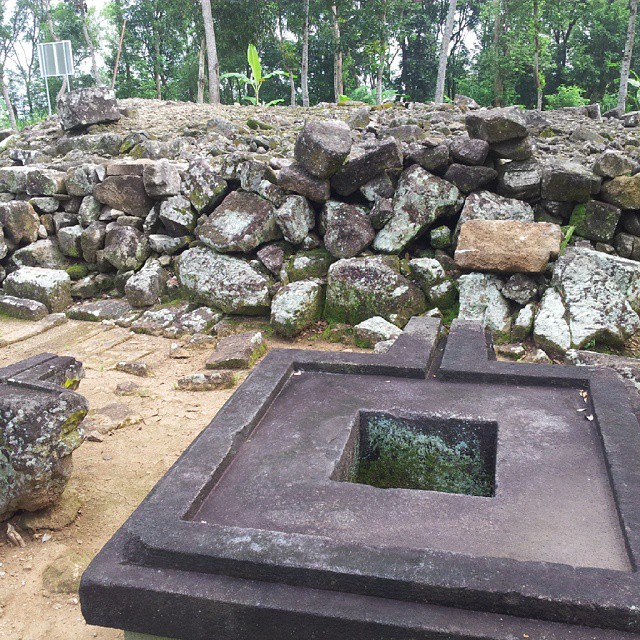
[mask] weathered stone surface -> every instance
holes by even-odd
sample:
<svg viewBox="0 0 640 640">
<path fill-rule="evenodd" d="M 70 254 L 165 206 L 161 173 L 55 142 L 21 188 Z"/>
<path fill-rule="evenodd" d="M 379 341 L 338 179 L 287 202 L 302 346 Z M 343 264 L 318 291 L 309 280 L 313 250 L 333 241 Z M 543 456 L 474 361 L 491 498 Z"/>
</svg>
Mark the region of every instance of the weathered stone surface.
<svg viewBox="0 0 640 640">
<path fill-rule="evenodd" d="M 634 236 L 626 233 L 618 233 L 614 238 L 614 248 L 617 253 L 624 258 L 640 261 L 640 238 Z"/>
<path fill-rule="evenodd" d="M 276 222 L 275 210 L 272 205 L 261 197 L 251 193 L 235 191 L 231 193 L 213 212 L 206 221 L 198 230 L 198 236 L 204 244 L 220 252 L 240 252 L 249 253 L 260 245 L 270 241 L 280 239 L 281 233 Z"/>
<path fill-rule="evenodd" d="M 627 232 L 632 235 L 640 237 L 640 214 L 637 212 L 625 212 L 622 218 L 622 228 Z"/>
<path fill-rule="evenodd" d="M 58 100 L 57 109 L 61 125 L 64 130 L 70 130 L 94 124 L 119 121 L 122 116 L 117 107 L 117 103 L 114 91 L 101 87 L 92 87 L 64 93 Z"/>
<path fill-rule="evenodd" d="M 290 258 L 286 266 L 287 277 L 291 282 L 309 279 L 310 278 L 326 278 L 329 268 L 336 260 L 325 248 L 320 248 L 306 251 L 300 251 Z"/>
<path fill-rule="evenodd" d="M 39 218 L 32 206 L 28 202 L 20 201 L 12 201 L 5 204 L 0 204 L 0 224 L 3 228 L 5 237 L 16 246 L 25 243 L 31 243 L 36 241 L 38 237 Z"/>
<path fill-rule="evenodd" d="M 342 165 L 348 156 L 352 147 L 351 136 L 351 131 L 348 125 L 342 121 L 332 120 L 330 121 L 310 121 L 306 122 L 297 140 L 295 148 L 295 158 L 304 168 L 311 175 L 321 179 L 330 178 Z"/>
<path fill-rule="evenodd" d="M 389 198 L 379 198 L 374 204 L 369 213 L 370 220 L 372 225 L 375 230 L 381 230 L 392 219 L 394 210 L 393 207 L 393 199 Z"/>
<path fill-rule="evenodd" d="M 219 309 L 225 313 L 256 315 L 266 313 L 270 306 L 269 283 L 266 277 L 256 271 L 245 261 L 235 258 L 217 254 L 206 248 L 193 248 L 182 253 L 176 263 L 177 274 L 181 285 L 200 301 Z"/>
<path fill-rule="evenodd" d="M 17 267 L 27 266 L 54 269 L 65 269 L 69 266 L 69 261 L 61 252 L 56 242 L 50 238 L 47 238 L 28 245 L 14 252 L 10 258 L 10 262 Z"/>
<path fill-rule="evenodd" d="M 207 307 L 201 307 L 190 311 L 187 310 L 176 318 L 168 327 L 164 328 L 162 335 L 167 338 L 176 338 L 187 335 L 201 335 L 204 339 L 206 333 L 210 332 L 223 316 L 219 313 Z"/>
<path fill-rule="evenodd" d="M 257 361 L 267 350 L 267 346 L 264 340 L 261 332 L 244 332 L 230 335 L 221 339 L 218 343 L 214 352 L 209 358 L 206 363 L 206 368 L 210 370 L 223 369 L 246 369 L 252 367 Z"/>
<path fill-rule="evenodd" d="M 528 136 L 525 138 L 506 141 L 492 144 L 490 149 L 498 158 L 507 159 L 518 161 L 522 161 L 530 159 L 534 154 L 536 147 L 532 137 Z"/>
<path fill-rule="evenodd" d="M 633 176 L 621 176 L 603 184 L 601 193 L 602 197 L 605 201 L 622 209 L 640 209 L 640 173 Z"/>
<path fill-rule="evenodd" d="M 404 326 L 412 316 L 422 314 L 426 309 L 426 303 L 423 292 L 414 284 L 399 274 L 385 262 L 385 258 L 374 257 L 370 258 L 356 258 L 340 260 L 329 268 L 325 317 L 332 322 L 347 322 L 351 324 L 357 324 L 371 317 L 380 316 L 400 327 Z"/>
<path fill-rule="evenodd" d="M 410 261 L 409 265 L 413 279 L 417 282 L 423 291 L 428 295 L 432 287 L 443 282 L 446 278 L 446 272 L 439 261 L 431 258 L 417 258 Z"/>
<path fill-rule="evenodd" d="M 615 178 L 632 172 L 636 168 L 637 164 L 625 155 L 612 149 L 607 149 L 604 153 L 597 158 L 594 164 L 593 169 L 595 174 L 607 178 Z"/>
<path fill-rule="evenodd" d="M 97 221 L 100 219 L 102 211 L 102 204 L 92 196 L 90 195 L 83 198 L 78 213 L 78 218 L 81 225 L 87 227 L 93 222 Z"/>
<path fill-rule="evenodd" d="M 125 294 L 128 301 L 133 308 L 151 306 L 158 303 L 165 290 L 167 278 L 167 274 L 157 261 L 151 261 L 147 265 L 127 280 L 125 287 Z"/>
<path fill-rule="evenodd" d="M 487 157 L 489 150 L 489 144 L 486 140 L 475 139 L 459 136 L 452 141 L 449 148 L 451 156 L 457 162 L 468 165 L 483 165 Z"/>
<path fill-rule="evenodd" d="M 341 196 L 349 196 L 376 177 L 389 170 L 402 168 L 402 154 L 397 142 L 393 139 L 389 139 L 368 150 L 348 161 L 331 179 L 331 188 Z"/>
<path fill-rule="evenodd" d="M 159 254 L 168 256 L 173 255 L 182 249 L 187 247 L 194 238 L 190 236 L 174 237 L 162 234 L 150 234 L 148 237 L 151 251 Z"/>
<path fill-rule="evenodd" d="M 495 180 L 498 174 L 494 169 L 482 166 L 471 166 L 460 164 L 452 164 L 447 170 L 444 176 L 444 179 L 454 184 L 462 193 L 469 193 L 477 190 L 485 186 Z"/>
<path fill-rule="evenodd" d="M 511 328 L 510 308 L 508 303 L 499 291 L 505 282 L 497 276 L 479 273 L 473 273 L 460 277 L 458 282 L 459 290 L 460 307 L 459 318 L 463 320 L 472 320 L 480 322 L 486 327 L 501 335 L 507 335 Z"/>
<path fill-rule="evenodd" d="M 38 301 L 45 305 L 52 313 L 62 312 L 72 304 L 70 289 L 71 285 L 69 276 L 65 271 L 35 267 L 22 267 L 8 275 L 4 282 L 5 291 L 10 295 L 21 298 L 25 298 Z"/>
<path fill-rule="evenodd" d="M 180 237 L 193 234 L 196 225 L 197 217 L 196 213 L 192 209 L 190 201 L 181 195 L 176 195 L 162 202 L 159 209 L 159 219 L 164 226 L 168 234 L 174 237 Z"/>
<path fill-rule="evenodd" d="M 593 174 L 582 166 L 575 163 L 565 162 L 555 162 L 544 167 L 541 188 L 541 197 L 548 200 L 562 202 L 570 201 L 584 203 L 590 199 Z"/>
<path fill-rule="evenodd" d="M 423 144 L 411 146 L 407 159 L 408 164 L 417 164 L 428 171 L 440 174 L 444 173 L 449 165 L 450 159 L 450 152 L 448 144 L 441 144 L 434 146 Z"/>
<path fill-rule="evenodd" d="M 170 304 L 152 308 L 146 311 L 131 323 L 130 327 L 133 332 L 143 334 L 150 335 L 161 336 L 165 330 L 174 324 L 188 309 L 188 302 L 177 304 Z"/>
<path fill-rule="evenodd" d="M 237 170 L 238 176 L 240 179 L 240 186 L 242 190 L 258 193 L 264 182 L 272 183 L 276 183 L 277 179 L 273 170 L 267 163 L 254 160 L 251 160 L 241 163 Z"/>
<path fill-rule="evenodd" d="M 188 170 L 183 175 L 183 190 L 198 213 L 210 213 L 223 199 L 227 191 L 228 186 L 226 181 L 214 170 L 207 160 L 203 159 L 197 159 L 189 164 Z"/>
<path fill-rule="evenodd" d="M 107 227 L 105 239 L 104 258 L 119 271 L 135 270 L 140 268 L 149 256 L 149 244 L 147 238 L 136 228 L 129 226 L 124 226 L 117 224 L 112 224 Z"/>
<path fill-rule="evenodd" d="M 513 139 L 524 138 L 528 133 L 525 119 L 520 111 L 515 108 L 504 108 L 475 111 L 466 115 L 466 126 L 470 137 L 484 140 L 490 143 L 497 143 Z"/>
<path fill-rule="evenodd" d="M 308 174 L 300 165 L 294 164 L 281 170 L 278 177 L 278 183 L 280 187 L 286 191 L 293 192 L 305 197 L 314 202 L 322 203 L 330 199 L 331 195 L 330 181 L 327 179 L 320 179 Z"/>
<path fill-rule="evenodd" d="M 571 347 L 571 336 L 568 322 L 566 317 L 567 313 L 561 296 L 555 289 L 550 288 L 544 294 L 534 322 L 534 337 L 536 344 L 551 355 L 561 355 Z"/>
<path fill-rule="evenodd" d="M 97 260 L 97 252 L 105 247 L 106 233 L 106 224 L 99 222 L 92 222 L 87 228 L 83 230 L 80 239 L 81 250 L 83 259 L 89 263 L 95 263 Z"/>
<path fill-rule="evenodd" d="M 0 313 L 12 317 L 29 320 L 40 320 L 48 315 L 49 311 L 44 304 L 35 300 L 20 298 L 8 295 L 0 295 Z"/>
<path fill-rule="evenodd" d="M 502 295 L 508 299 L 513 301 L 522 306 L 526 305 L 537 297 L 539 287 L 535 280 L 531 277 L 521 273 L 517 273 L 509 278 L 502 289 Z"/>
<path fill-rule="evenodd" d="M 58 243 L 61 251 L 64 255 L 75 258 L 79 258 L 82 257 L 81 237 L 82 237 L 83 229 L 81 225 L 76 225 L 60 229 L 57 236 Z"/>
<path fill-rule="evenodd" d="M 603 242 L 610 242 L 613 238 L 621 215 L 621 211 L 617 206 L 597 201 L 591 200 L 586 204 L 577 205 L 574 209 L 569 224 L 575 227 L 575 233 L 580 236 L 588 239 Z"/>
<path fill-rule="evenodd" d="M 375 250 L 387 253 L 399 253 L 412 241 L 422 235 L 435 220 L 444 215 L 456 213 L 463 204 L 463 198 L 457 188 L 449 182 L 430 174 L 420 167 L 414 165 L 402 173 L 394 198 L 394 208 L 393 217 L 377 235 L 373 245 Z"/>
<path fill-rule="evenodd" d="M 523 341 L 531 334 L 533 327 L 536 310 L 534 303 L 528 304 L 519 311 L 512 325 L 511 336 L 513 340 Z"/>
<path fill-rule="evenodd" d="M 0 192 L 16 194 L 27 192 L 27 175 L 31 169 L 30 167 L 20 166 L 14 167 L 0 167 Z"/>
<path fill-rule="evenodd" d="M 358 324 L 354 328 L 354 332 L 358 346 L 369 348 L 373 348 L 377 343 L 385 341 L 394 341 L 402 334 L 402 330 L 382 317 L 377 316 L 368 319 Z"/>
<path fill-rule="evenodd" d="M 142 312 L 133 309 L 127 300 L 121 299 L 106 299 L 78 304 L 70 308 L 67 312 L 67 316 L 72 319 L 81 320 L 92 322 L 113 321 L 129 326 Z"/>
<path fill-rule="evenodd" d="M 106 171 L 103 165 L 84 164 L 72 167 L 67 170 L 65 179 L 67 192 L 70 196 L 80 197 L 84 197 L 92 194 L 94 185 L 106 176 Z"/>
<path fill-rule="evenodd" d="M 29 203 L 33 206 L 36 211 L 41 214 L 54 213 L 58 210 L 60 203 L 56 198 L 49 196 L 44 196 L 40 197 L 34 197 L 29 199 Z"/>
<path fill-rule="evenodd" d="M 505 273 L 543 273 L 551 259 L 558 257 L 562 240 L 562 233 L 559 226 L 548 223 L 526 223 L 514 221 L 473 220 L 465 222 L 462 226 L 455 257 L 456 264 L 461 268 L 476 271 L 493 271 Z"/>
<path fill-rule="evenodd" d="M 134 175 L 124 175 L 122 176 L 111 176 L 95 186 L 93 194 L 98 201 L 113 208 L 134 216 L 145 218 L 153 206 L 153 201 L 146 193 L 142 177 Z"/>
<path fill-rule="evenodd" d="M 380 137 L 385 138 L 392 137 L 400 142 L 409 143 L 415 142 L 425 139 L 427 134 L 424 129 L 418 125 L 412 124 L 406 124 L 385 128 L 380 133 Z"/>
<path fill-rule="evenodd" d="M 394 183 L 388 174 L 384 173 L 370 181 L 361 188 L 360 191 L 365 198 L 370 202 L 375 202 L 382 198 L 392 198 L 395 192 L 395 187 Z"/>
<path fill-rule="evenodd" d="M 323 288 L 318 282 L 307 280 L 290 283 L 278 291 L 272 300 L 270 322 L 277 333 L 286 337 L 294 337 L 312 325 L 322 317 L 324 301 Z"/>
<path fill-rule="evenodd" d="M 145 164 L 143 171 L 143 184 L 148 195 L 153 198 L 158 198 L 179 195 L 181 187 L 181 179 L 179 171 L 176 166 L 164 158 L 155 163 Z"/>
<path fill-rule="evenodd" d="M 315 213 L 309 204 L 306 198 L 302 196 L 288 196 L 282 206 L 277 209 L 275 213 L 276 222 L 286 240 L 294 245 L 301 244 L 315 225 Z"/>
<path fill-rule="evenodd" d="M 233 388 L 236 383 L 235 374 L 231 371 L 213 371 L 193 374 L 181 378 L 176 382 L 179 389 L 187 391 L 199 392 L 220 390 Z"/>
<path fill-rule="evenodd" d="M 27 194 L 33 196 L 52 196 L 58 194 L 66 194 L 66 174 L 60 171 L 41 168 L 33 168 L 27 174 L 27 185 L 26 183 Z"/>
<path fill-rule="evenodd" d="M 364 209 L 360 207 L 343 203 L 328 202 L 323 215 L 323 222 L 325 229 L 324 243 L 330 254 L 336 258 L 350 258 L 356 256 L 369 246 L 376 235 L 369 217 Z"/>
<path fill-rule="evenodd" d="M 499 168 L 498 173 L 498 193 L 504 196 L 516 198 L 529 201 L 538 199 L 540 196 L 542 177 L 542 166 L 534 159 L 520 162 L 514 161 L 506 164 Z"/>
</svg>

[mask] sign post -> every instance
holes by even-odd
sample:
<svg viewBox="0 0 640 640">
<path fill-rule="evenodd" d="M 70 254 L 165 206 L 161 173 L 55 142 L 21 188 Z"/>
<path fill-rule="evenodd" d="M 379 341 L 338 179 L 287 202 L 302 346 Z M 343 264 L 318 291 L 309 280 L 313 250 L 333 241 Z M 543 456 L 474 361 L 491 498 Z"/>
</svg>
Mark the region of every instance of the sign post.
<svg viewBox="0 0 640 640">
<path fill-rule="evenodd" d="M 41 74 L 45 81 L 49 117 L 52 113 L 50 95 L 48 84 L 48 77 L 64 76 L 70 89 L 70 78 L 75 72 L 72 54 L 71 42 L 68 40 L 38 44 L 38 52 Z"/>
</svg>

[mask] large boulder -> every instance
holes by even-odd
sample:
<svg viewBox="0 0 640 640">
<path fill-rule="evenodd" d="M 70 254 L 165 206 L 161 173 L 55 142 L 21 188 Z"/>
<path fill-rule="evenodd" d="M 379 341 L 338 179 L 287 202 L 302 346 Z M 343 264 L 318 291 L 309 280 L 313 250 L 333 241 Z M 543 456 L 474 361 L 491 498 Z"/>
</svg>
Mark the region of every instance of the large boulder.
<svg viewBox="0 0 640 640">
<path fill-rule="evenodd" d="M 494 275 L 478 273 L 472 273 L 460 277 L 458 282 L 460 306 L 459 318 L 465 320 L 473 320 L 479 322 L 500 336 L 508 336 L 511 329 L 511 317 L 509 303 L 500 292 L 504 283 L 502 279 Z"/>
<path fill-rule="evenodd" d="M 341 166 L 350 153 L 352 144 L 350 127 L 344 122 L 335 120 L 329 121 L 308 121 L 304 126 L 297 140 L 295 148 L 295 157 L 308 173 L 320 179 L 330 178 Z"/>
<path fill-rule="evenodd" d="M 291 283 L 281 288 L 274 297 L 271 306 L 271 324 L 277 333 L 286 337 L 294 337 L 312 325 L 322 317 L 324 298 L 322 285 L 315 281 L 306 280 Z"/>
<path fill-rule="evenodd" d="M 558 257 L 562 239 L 562 231 L 558 225 L 547 223 L 534 223 L 500 220 L 473 220 L 465 222 L 462 226 L 455 257 L 455 261 L 458 267 L 473 271 L 492 271 L 506 273 L 543 273 L 550 260 Z"/>
<path fill-rule="evenodd" d="M 64 93 L 59 99 L 57 105 L 58 114 L 62 128 L 66 130 L 81 128 L 94 124 L 118 121 L 122 116 L 118 108 L 114 91 L 101 87 L 92 87 Z"/>
<path fill-rule="evenodd" d="M 104 257 L 109 263 L 119 271 L 137 270 L 141 267 L 149 256 L 150 251 L 148 239 L 142 232 L 131 226 L 126 226 L 113 223 L 107 227 L 105 239 Z"/>
<path fill-rule="evenodd" d="M 154 261 L 147 265 L 128 279 L 125 285 L 125 293 L 127 300 L 133 308 L 138 308 L 151 306 L 158 303 L 161 297 L 164 292 L 167 280 L 167 274 L 158 262 Z"/>
<path fill-rule="evenodd" d="M 528 131 L 525 118 L 518 108 L 503 108 L 501 109 L 487 109 L 468 113 L 466 117 L 466 125 L 470 138 L 480 139 L 490 143 L 499 143 L 504 141 L 527 137 Z"/>
<path fill-rule="evenodd" d="M 99 222 L 93 222 L 82 232 L 80 240 L 82 255 L 83 259 L 89 263 L 95 263 L 97 260 L 97 252 L 104 248 L 106 237 L 106 224 Z"/>
<path fill-rule="evenodd" d="M 477 190 L 487 185 L 496 179 L 498 174 L 493 168 L 482 166 L 470 166 L 456 163 L 449 166 L 444 176 L 444 179 L 454 184 L 462 193 L 469 193 Z"/>
<path fill-rule="evenodd" d="M 270 305 L 269 280 L 243 260 L 215 253 L 207 248 L 193 248 L 184 252 L 176 261 L 177 276 L 181 285 L 197 300 L 229 314 L 238 314 L 259 315 L 268 312 Z"/>
<path fill-rule="evenodd" d="M 553 356 L 562 356 L 571 346 L 571 335 L 567 318 L 567 312 L 561 296 L 555 288 L 548 288 L 544 295 L 534 321 L 534 339 L 537 345 L 547 353 Z"/>
<path fill-rule="evenodd" d="M 103 181 L 95 186 L 93 194 L 96 199 L 103 204 L 133 216 L 145 218 L 153 206 L 153 201 L 147 194 L 144 185 L 142 176 L 136 175 L 117 175 L 108 177 Z"/>
<path fill-rule="evenodd" d="M 81 238 L 83 231 L 83 227 L 79 225 L 75 225 L 60 229 L 57 236 L 59 246 L 62 253 L 66 256 L 77 258 L 82 258 L 82 253 Z"/>
<path fill-rule="evenodd" d="M 375 316 L 380 316 L 400 327 L 404 327 L 411 317 L 423 313 L 427 307 L 425 298 L 420 288 L 397 272 L 386 259 L 379 257 L 343 259 L 333 264 L 329 269 L 325 317 L 332 322 L 346 322 L 354 325 Z"/>
<path fill-rule="evenodd" d="M 498 170 L 498 181 L 497 190 L 499 194 L 507 197 L 530 201 L 539 199 L 541 190 L 542 176 L 543 173 L 541 164 L 533 159 L 523 161 L 512 161 L 501 166 Z"/>
<path fill-rule="evenodd" d="M 281 188 L 286 191 L 295 193 L 305 197 L 312 201 L 321 203 L 329 200 L 331 193 L 330 181 L 327 179 L 320 179 L 306 172 L 302 166 L 297 164 L 293 164 L 281 170 L 278 177 L 278 183 Z"/>
<path fill-rule="evenodd" d="M 4 229 L 5 238 L 15 246 L 25 243 L 31 243 L 36 241 L 38 237 L 39 218 L 33 207 L 28 202 L 22 201 L 12 201 L 5 204 L 0 204 L 0 224 Z"/>
<path fill-rule="evenodd" d="M 28 195 L 35 196 L 52 196 L 58 194 L 66 194 L 66 172 L 42 168 L 34 168 L 28 172 L 26 190 Z"/>
<path fill-rule="evenodd" d="M 69 261 L 62 253 L 59 248 L 58 244 L 54 239 L 46 238 L 35 242 L 15 251 L 10 258 L 10 262 L 12 266 L 19 267 L 27 266 L 34 267 L 39 267 L 51 269 L 66 269 L 69 265 Z"/>
<path fill-rule="evenodd" d="M 34 300 L 42 303 L 53 313 L 62 312 L 72 304 L 71 293 L 71 283 L 69 275 L 65 271 L 35 267 L 22 267 L 7 276 L 4 282 L 4 288 L 7 293 L 16 297 Z"/>
<path fill-rule="evenodd" d="M 228 186 L 226 181 L 213 169 L 207 160 L 203 159 L 197 159 L 190 163 L 188 169 L 183 175 L 183 192 L 188 198 L 195 209 L 199 213 L 210 213 L 223 199 L 227 191 Z"/>
<path fill-rule="evenodd" d="M 464 199 L 457 188 L 451 183 L 433 175 L 415 165 L 403 172 L 394 197 L 392 218 L 377 235 L 374 242 L 374 249 L 386 253 L 400 253 L 411 242 L 420 236 L 441 216 L 457 213 L 462 206 Z"/>
<path fill-rule="evenodd" d="M 488 191 L 478 191 L 467 196 L 460 217 L 456 231 L 456 237 L 462 225 L 469 220 L 510 220 L 524 222 L 534 222 L 534 212 L 532 207 L 527 203 L 517 199 L 507 198 Z"/>
<path fill-rule="evenodd" d="M 640 173 L 632 176 L 623 176 L 617 177 L 603 185 L 601 193 L 602 197 L 605 201 L 622 209 L 640 209 Z"/>
<path fill-rule="evenodd" d="M 193 210 L 190 201 L 181 195 L 176 195 L 165 200 L 160 204 L 159 211 L 159 218 L 169 235 L 175 237 L 180 237 L 193 234 L 196 225 L 197 215 Z"/>
<path fill-rule="evenodd" d="M 219 252 L 238 252 L 249 253 L 262 244 L 274 240 L 281 238 L 281 232 L 277 224 L 274 207 L 268 201 L 253 193 L 236 191 L 231 193 L 210 215 L 204 224 L 198 229 L 198 236 L 204 244 Z"/>
<path fill-rule="evenodd" d="M 584 203 L 589 200 L 592 189 L 592 182 L 595 178 L 594 174 L 581 165 L 574 163 L 557 161 L 544 166 L 541 187 L 541 197 L 546 200 L 561 202 L 575 202 Z"/>
<path fill-rule="evenodd" d="M 61 496 L 71 475 L 73 451 L 83 442 L 81 423 L 88 410 L 87 400 L 72 390 L 76 388 L 82 375 L 82 365 L 73 359 L 39 356 L 0 371 L 0 521 L 10 517 L 16 510 L 36 511 L 53 505 Z M 6 384 L 8 377 L 12 378 L 11 384 Z"/>
<path fill-rule="evenodd" d="M 350 258 L 356 256 L 369 246 L 375 237 L 375 232 L 372 226 L 371 221 L 365 210 L 360 207 L 343 203 L 327 203 L 336 205 L 331 207 L 327 206 L 327 213 L 324 217 L 325 233 L 324 240 L 326 248 L 335 258 Z"/>
<path fill-rule="evenodd" d="M 576 234 L 587 239 L 602 242 L 610 242 L 613 238 L 619 221 L 621 216 L 621 210 L 614 205 L 593 200 L 591 200 L 586 204 L 579 204 L 573 210 L 569 225 L 574 226 Z"/>
<path fill-rule="evenodd" d="M 153 198 L 158 198 L 179 195 L 181 187 L 181 179 L 179 171 L 177 167 L 166 159 L 162 159 L 155 163 L 145 164 L 143 171 L 143 184 L 148 195 Z"/>
</svg>

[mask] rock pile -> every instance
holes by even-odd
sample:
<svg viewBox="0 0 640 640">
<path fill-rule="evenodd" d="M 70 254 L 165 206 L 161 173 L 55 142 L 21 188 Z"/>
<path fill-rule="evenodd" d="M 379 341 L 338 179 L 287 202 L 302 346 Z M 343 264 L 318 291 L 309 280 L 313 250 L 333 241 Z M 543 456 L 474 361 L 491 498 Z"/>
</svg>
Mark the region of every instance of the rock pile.
<svg viewBox="0 0 640 640">
<path fill-rule="evenodd" d="M 276 125 L 251 117 L 243 125 L 216 115 L 202 129 L 186 127 L 182 135 L 155 139 L 149 132 L 124 128 L 134 109 L 116 110 L 111 95 L 93 103 L 94 113 L 85 114 L 83 96 L 71 96 L 61 112 L 61 125 L 74 133 L 61 135 L 42 125 L 38 149 L 26 149 L 38 137 L 32 130 L 0 156 L 0 276 L 6 295 L 36 301 L 57 312 L 77 302 L 119 292 L 129 304 L 117 306 L 86 302 L 72 308 L 69 315 L 117 320 L 135 329 L 161 333 L 182 322 L 188 328 L 193 313 L 206 325 L 226 314 L 269 315 L 277 332 L 293 337 L 320 319 L 356 324 L 378 318 L 402 328 L 411 316 L 434 310 L 447 317 L 479 319 L 499 333 L 521 339 L 532 333 L 540 345 L 557 353 L 598 340 L 621 342 L 638 328 L 638 273 L 640 256 L 640 166 L 625 120 L 600 120 L 597 108 L 540 113 L 514 109 L 468 110 L 467 105 L 436 108 L 418 104 L 381 110 L 321 108 L 306 111 L 302 129 L 299 110 L 258 111 Z M 154 309 L 161 300 L 181 297 L 186 304 Z M 82 136 L 78 129 L 100 121 L 114 124 L 93 126 Z"/>
</svg>

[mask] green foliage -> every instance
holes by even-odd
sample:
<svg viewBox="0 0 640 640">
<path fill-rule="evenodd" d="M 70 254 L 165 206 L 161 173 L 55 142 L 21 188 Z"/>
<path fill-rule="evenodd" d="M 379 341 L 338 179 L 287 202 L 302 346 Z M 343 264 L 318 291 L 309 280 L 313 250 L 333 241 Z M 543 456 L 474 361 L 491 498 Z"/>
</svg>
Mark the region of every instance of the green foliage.
<svg viewBox="0 0 640 640">
<path fill-rule="evenodd" d="M 575 232 L 576 228 L 575 226 L 565 226 L 561 228 L 563 236 L 563 239 L 561 243 L 561 253 L 564 253 L 572 238 Z"/>
<path fill-rule="evenodd" d="M 221 80 L 232 78 L 243 84 L 251 86 L 254 92 L 254 96 L 245 96 L 244 99 L 252 104 L 260 105 L 260 91 L 262 86 L 265 81 L 274 77 L 279 76 L 288 77 L 289 74 L 281 70 L 277 70 L 267 74 L 263 74 L 263 70 L 261 60 L 257 50 L 254 44 L 249 44 L 247 52 L 247 59 L 251 72 L 251 76 L 241 73 L 225 73 L 220 76 Z M 281 98 L 270 102 L 265 106 L 272 106 L 284 102 Z"/>
<path fill-rule="evenodd" d="M 345 95 L 340 96 L 339 104 L 347 104 L 351 102 L 361 102 L 370 105 L 375 105 L 377 100 L 375 91 L 365 86 L 360 86 L 352 92 L 349 96 Z M 383 104 L 395 102 L 399 96 L 395 89 L 385 89 L 382 93 L 382 102 Z"/>
<path fill-rule="evenodd" d="M 555 109 L 565 107 L 577 107 L 586 105 L 590 102 L 583 97 L 584 89 L 574 85 L 567 86 L 561 84 L 558 88 L 557 93 L 546 97 L 548 108 Z"/>
<path fill-rule="evenodd" d="M 365 451 L 360 451 L 360 457 L 350 481 L 382 488 L 395 488 L 414 489 L 480 496 L 491 496 L 493 492 L 492 474 L 488 471 L 480 453 L 478 439 L 460 440 L 454 444 L 446 441 L 442 436 L 421 431 L 407 422 L 383 416 L 369 416 L 362 428 L 366 430 Z"/>
</svg>

